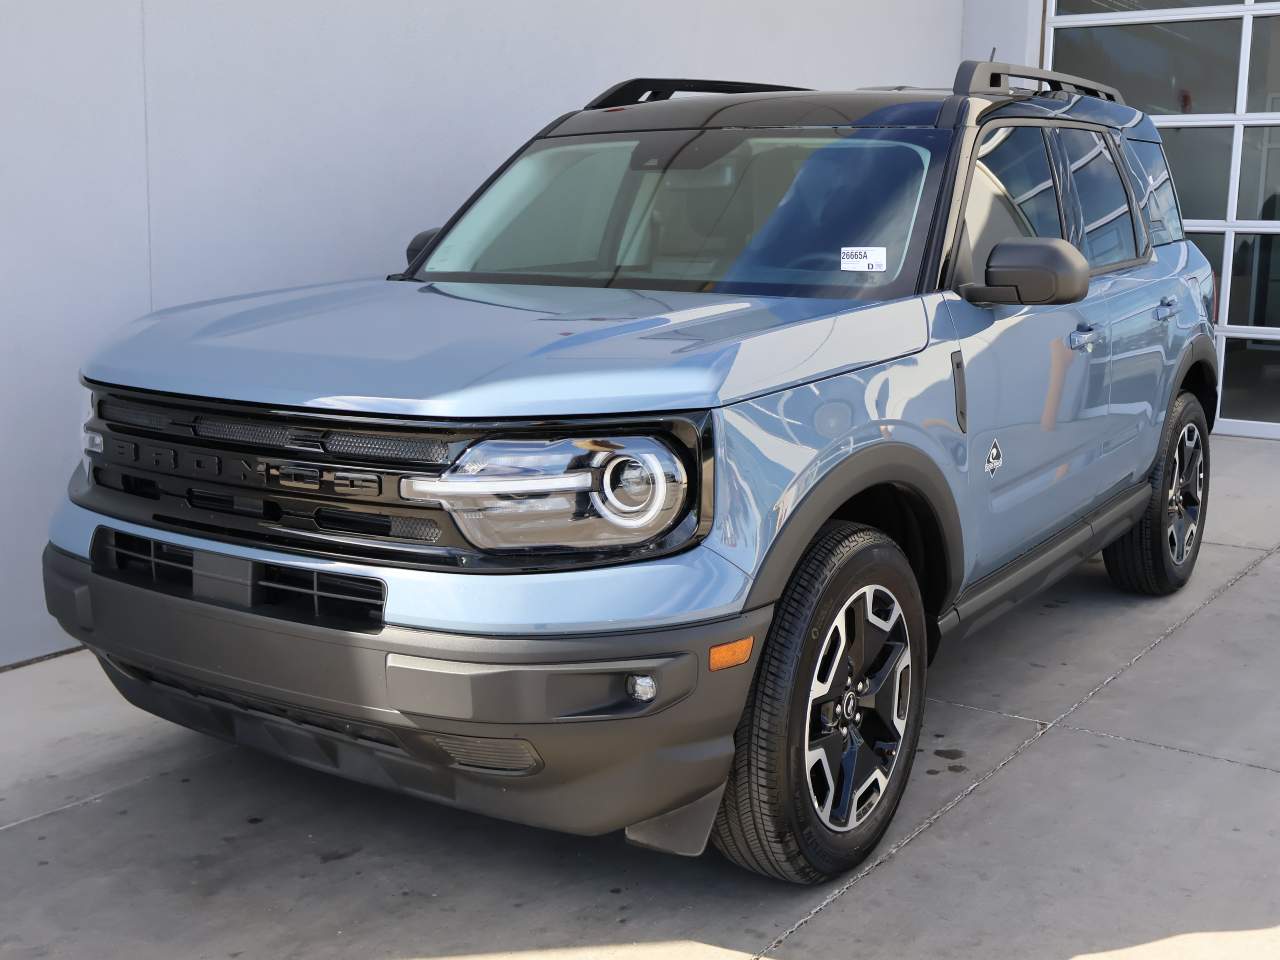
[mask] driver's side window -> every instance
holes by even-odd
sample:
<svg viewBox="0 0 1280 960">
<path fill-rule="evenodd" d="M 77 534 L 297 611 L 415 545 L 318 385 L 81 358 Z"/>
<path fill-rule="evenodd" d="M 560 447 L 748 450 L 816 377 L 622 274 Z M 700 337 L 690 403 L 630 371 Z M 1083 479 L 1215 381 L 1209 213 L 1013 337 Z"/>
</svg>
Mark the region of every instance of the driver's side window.
<svg viewBox="0 0 1280 960">
<path fill-rule="evenodd" d="M 983 282 L 987 260 L 993 247 L 1002 240 L 1024 237 L 1063 238 L 1063 232 L 1058 199 L 1044 131 L 1041 127 L 1020 125 L 992 128 L 984 134 L 979 144 L 967 199 L 960 247 L 957 257 L 957 283 Z"/>
</svg>

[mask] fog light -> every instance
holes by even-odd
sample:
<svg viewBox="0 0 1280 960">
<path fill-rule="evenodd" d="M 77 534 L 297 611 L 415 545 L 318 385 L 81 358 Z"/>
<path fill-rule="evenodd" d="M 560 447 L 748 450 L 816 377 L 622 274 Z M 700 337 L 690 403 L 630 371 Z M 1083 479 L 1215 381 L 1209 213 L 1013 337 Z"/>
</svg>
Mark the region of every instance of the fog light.
<svg viewBox="0 0 1280 960">
<path fill-rule="evenodd" d="M 653 701 L 657 695 L 657 685 L 654 677 L 647 675 L 633 675 L 628 676 L 626 682 L 626 689 L 629 696 L 637 702 L 646 703 Z"/>
<path fill-rule="evenodd" d="M 102 453 L 104 448 L 104 442 L 103 437 L 100 433 L 90 430 L 85 430 L 83 434 L 83 448 L 84 452 L 93 453 Z"/>
</svg>

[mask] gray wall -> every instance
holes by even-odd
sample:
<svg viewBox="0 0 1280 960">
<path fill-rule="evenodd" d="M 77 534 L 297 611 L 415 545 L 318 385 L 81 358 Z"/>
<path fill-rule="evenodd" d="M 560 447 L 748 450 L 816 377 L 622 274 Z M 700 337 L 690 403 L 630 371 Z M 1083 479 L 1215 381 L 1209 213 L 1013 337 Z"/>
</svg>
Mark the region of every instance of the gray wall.
<svg viewBox="0 0 1280 960">
<path fill-rule="evenodd" d="M 401 266 L 404 243 L 418 229 L 439 223 L 509 152 L 540 125 L 621 78 L 638 75 L 730 77 L 834 88 L 890 83 L 949 85 L 961 54 L 985 55 L 1003 37 L 1040 12 L 1035 0 L 932 0 L 901 0 L 879 4 L 810 0 L 780 5 L 749 0 L 658 0 L 627 6 L 575 0 L 460 2 L 456 0 L 381 0 L 377 4 L 250 0 L 209 3 L 169 0 L 0 0 L 0 110 L 5 132 L 0 157 L 0 443 L 0 526 L 6 545 L 0 587 L 0 664 L 55 650 L 66 642 L 43 611 L 38 561 L 49 519 L 77 453 L 81 398 L 74 385 L 79 363 L 106 331 L 155 308 L 256 289 L 383 273 Z"/>
</svg>

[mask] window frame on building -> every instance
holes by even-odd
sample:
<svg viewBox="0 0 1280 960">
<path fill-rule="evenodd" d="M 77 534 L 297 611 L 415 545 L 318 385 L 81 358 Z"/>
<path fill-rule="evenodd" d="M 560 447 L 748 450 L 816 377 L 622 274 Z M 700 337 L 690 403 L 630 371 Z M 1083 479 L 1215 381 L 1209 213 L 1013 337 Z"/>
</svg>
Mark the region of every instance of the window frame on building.
<svg viewBox="0 0 1280 960">
<path fill-rule="evenodd" d="M 1275 111 L 1249 112 L 1249 84 L 1255 20 L 1280 16 L 1280 3 L 1269 0 L 1251 0 L 1195 6 L 1073 14 L 1057 13 L 1058 0 L 1048 0 L 1044 37 L 1043 63 L 1054 65 L 1054 43 L 1057 30 L 1126 25 L 1153 25 L 1212 20 L 1241 21 L 1239 54 L 1234 112 L 1222 113 L 1158 114 L 1150 117 L 1160 130 L 1218 127 L 1232 130 L 1227 207 L 1222 219 L 1183 219 L 1182 227 L 1190 243 L 1192 235 L 1217 235 L 1222 241 L 1222 260 L 1212 265 L 1219 276 L 1216 339 L 1221 379 L 1220 406 L 1232 374 L 1227 365 L 1227 342 L 1241 339 L 1273 342 L 1280 351 L 1280 328 L 1229 323 L 1236 240 L 1239 235 L 1280 236 L 1280 214 L 1276 220 L 1241 219 L 1239 197 L 1246 130 L 1274 127 L 1280 130 L 1280 97 L 1274 102 Z M 1280 439 L 1280 422 L 1245 420 L 1219 417 L 1215 429 L 1221 433 Z M 1073 72 L 1066 64 L 1055 67 Z"/>
</svg>

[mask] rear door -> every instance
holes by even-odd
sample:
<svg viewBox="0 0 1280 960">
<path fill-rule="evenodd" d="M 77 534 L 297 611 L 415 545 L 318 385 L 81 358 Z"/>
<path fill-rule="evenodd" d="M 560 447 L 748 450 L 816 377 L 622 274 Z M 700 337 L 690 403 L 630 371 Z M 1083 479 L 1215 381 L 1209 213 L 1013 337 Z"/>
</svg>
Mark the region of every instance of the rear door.
<svg viewBox="0 0 1280 960">
<path fill-rule="evenodd" d="M 1105 332 L 1085 347 L 1072 337 L 1089 324 L 1079 306 L 982 306 L 948 295 L 963 358 L 968 406 L 969 493 L 971 513 L 983 521 L 973 525 L 976 561 L 974 575 L 980 577 L 1009 562 L 1082 516 L 1098 501 L 1101 483 L 1099 471 L 1109 397 L 1108 342 Z M 1031 236 L 1067 238 L 1070 222 L 1060 204 L 1061 168 L 1053 163 L 1045 128 L 1037 123 L 1006 123 L 987 126 L 980 133 L 968 183 L 963 226 L 956 243 L 954 287 L 969 281 L 982 282 L 989 251 L 1002 239 Z"/>
<path fill-rule="evenodd" d="M 1145 320 L 1135 319 L 1117 332 L 1117 341 L 1127 344 L 1113 359 L 1112 415 L 1116 417 L 1118 436 L 1136 438 L 1118 449 L 1117 471 L 1141 480 L 1152 463 L 1158 449 L 1171 377 L 1175 375 L 1185 337 L 1205 311 L 1199 282 L 1188 286 L 1190 245 L 1186 241 L 1174 187 L 1163 149 L 1159 143 L 1129 140 L 1127 136 L 1120 141 L 1122 155 L 1139 214 L 1139 230 L 1145 229 L 1153 248 L 1154 261 L 1145 271 L 1153 286 L 1145 304 L 1150 308 Z"/>
<path fill-rule="evenodd" d="M 1089 295 L 1080 305 L 1083 337 L 1104 337 L 1108 346 L 1110 391 L 1099 472 L 1102 496 L 1135 482 L 1150 464 L 1150 453 L 1141 441 L 1150 436 L 1157 415 L 1156 401 L 1165 360 L 1165 341 L 1159 316 L 1167 319 L 1180 307 L 1173 282 L 1157 282 L 1146 221 L 1137 213 L 1133 179 L 1124 173 L 1127 164 L 1120 139 L 1110 130 L 1062 124 L 1053 133 L 1069 176 L 1066 207 L 1072 240 L 1089 261 L 1092 274 Z"/>
</svg>

